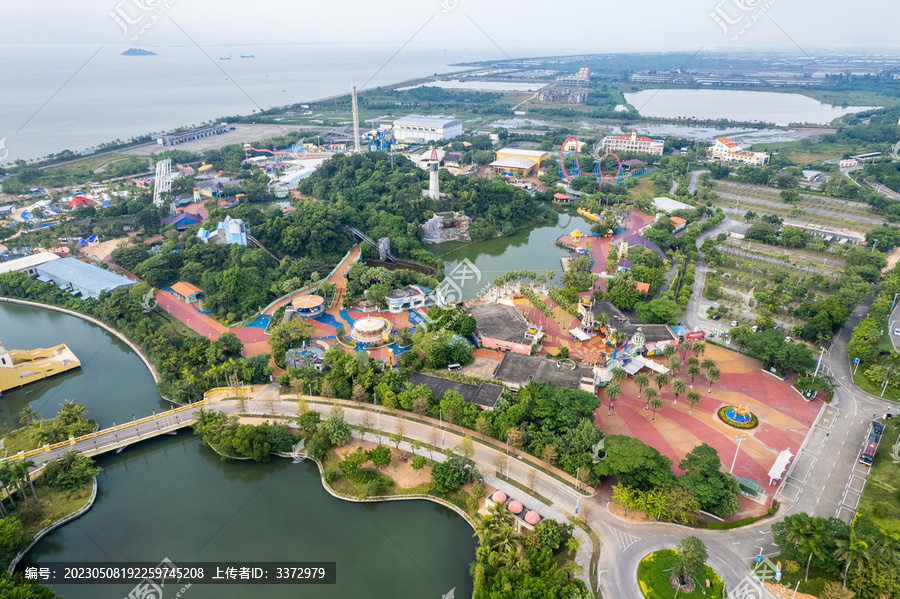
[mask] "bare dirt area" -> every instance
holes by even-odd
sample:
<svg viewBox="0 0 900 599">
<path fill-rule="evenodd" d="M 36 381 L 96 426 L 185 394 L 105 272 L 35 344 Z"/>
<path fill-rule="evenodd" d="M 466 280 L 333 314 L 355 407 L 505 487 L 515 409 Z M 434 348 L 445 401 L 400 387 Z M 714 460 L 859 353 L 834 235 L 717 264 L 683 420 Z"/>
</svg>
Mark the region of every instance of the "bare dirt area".
<svg viewBox="0 0 900 599">
<path fill-rule="evenodd" d="M 392 456 L 391 464 L 379 468 L 379 472 L 392 479 L 399 488 L 411 488 L 431 481 L 431 470 L 428 465 L 418 470 L 413 470 L 411 463 L 411 458 L 405 461 L 400 458 L 408 453 L 386 444 L 390 448 Z M 350 453 L 355 451 L 358 446 L 367 451 L 375 448 L 377 444 L 370 441 L 364 441 L 354 438 L 346 444 L 333 449 L 335 454 L 343 458 L 342 451 Z M 371 463 L 367 464 L 367 468 L 372 467 Z"/>
</svg>

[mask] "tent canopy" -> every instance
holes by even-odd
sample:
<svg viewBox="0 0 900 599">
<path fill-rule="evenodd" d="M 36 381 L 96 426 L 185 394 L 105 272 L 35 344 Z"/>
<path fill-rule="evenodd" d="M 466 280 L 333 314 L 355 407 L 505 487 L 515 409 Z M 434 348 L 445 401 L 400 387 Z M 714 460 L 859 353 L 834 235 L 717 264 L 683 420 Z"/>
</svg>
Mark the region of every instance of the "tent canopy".
<svg viewBox="0 0 900 599">
<path fill-rule="evenodd" d="M 573 328 L 568 332 L 574 337 L 581 341 L 589 341 L 592 337 L 587 333 L 578 328 Z"/>
<path fill-rule="evenodd" d="M 771 480 L 777 480 L 781 479 L 793 455 L 789 449 L 784 449 L 778 456 L 775 462 L 769 472 L 768 475 Z"/>
</svg>

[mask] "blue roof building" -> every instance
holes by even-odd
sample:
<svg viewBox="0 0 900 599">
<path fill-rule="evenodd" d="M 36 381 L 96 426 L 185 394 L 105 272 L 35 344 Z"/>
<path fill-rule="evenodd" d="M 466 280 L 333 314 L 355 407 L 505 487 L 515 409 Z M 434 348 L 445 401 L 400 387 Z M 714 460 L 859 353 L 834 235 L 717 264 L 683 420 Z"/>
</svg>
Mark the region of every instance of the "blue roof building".
<svg viewBox="0 0 900 599">
<path fill-rule="evenodd" d="M 233 219 L 227 215 L 224 221 L 218 222 L 214 231 L 209 231 L 202 229 L 197 233 L 197 237 L 205 243 L 228 244 L 236 244 L 246 247 L 248 244 L 248 236 L 250 236 L 250 228 L 242 219 Z"/>
</svg>

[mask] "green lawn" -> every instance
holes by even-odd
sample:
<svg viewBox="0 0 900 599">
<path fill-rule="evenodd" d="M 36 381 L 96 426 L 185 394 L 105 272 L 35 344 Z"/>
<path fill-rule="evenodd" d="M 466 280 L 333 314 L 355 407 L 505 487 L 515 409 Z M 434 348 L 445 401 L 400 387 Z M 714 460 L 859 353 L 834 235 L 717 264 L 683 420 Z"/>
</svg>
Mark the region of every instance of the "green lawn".
<svg viewBox="0 0 900 599">
<path fill-rule="evenodd" d="M 868 480 L 861 499 L 858 510 L 869 515 L 882 527 L 896 531 L 900 531 L 900 521 L 895 517 L 900 510 L 900 468 L 891 454 L 895 453 L 892 447 L 900 442 L 900 424 L 890 421 L 887 425 L 873 463 Z"/>
<path fill-rule="evenodd" d="M 863 391 L 872 395 L 876 399 L 881 397 L 881 386 L 872 383 L 864 374 L 864 368 L 861 364 L 853 378 L 856 385 Z M 900 389 L 888 388 L 885 392 L 883 398 L 887 400 L 900 401 Z"/>
<path fill-rule="evenodd" d="M 152 320 L 158 324 L 160 332 L 170 339 L 178 337 L 186 337 L 196 336 L 197 334 L 185 324 L 173 316 L 164 312 L 158 308 L 149 314 Z"/>
<path fill-rule="evenodd" d="M 638 582 L 643 595 L 647 599 L 675 599 L 676 591 L 669 583 L 669 573 L 675 566 L 676 550 L 660 550 L 649 555 L 640 562 L 637 573 Z M 677 595 L 683 599 L 722 599 L 724 586 L 719 577 L 712 568 L 706 566 L 706 579 L 710 580 L 711 586 L 709 590 L 702 588 L 699 583 L 691 593 L 678 593 Z"/>
<path fill-rule="evenodd" d="M 815 567 L 811 567 L 809 571 L 809 579 L 805 581 L 806 575 L 806 563 L 797 563 L 798 569 L 794 572 L 788 572 L 788 560 L 779 554 L 769 558 L 772 563 L 782 562 L 782 578 L 779 584 L 793 591 L 796 587 L 798 592 L 820 597 L 824 590 L 825 585 L 829 582 L 836 582 L 840 583 L 843 581 L 830 573 L 822 569 Z M 750 568 L 756 568 L 755 561 Z M 799 580 L 799 587 L 796 586 Z"/>
</svg>

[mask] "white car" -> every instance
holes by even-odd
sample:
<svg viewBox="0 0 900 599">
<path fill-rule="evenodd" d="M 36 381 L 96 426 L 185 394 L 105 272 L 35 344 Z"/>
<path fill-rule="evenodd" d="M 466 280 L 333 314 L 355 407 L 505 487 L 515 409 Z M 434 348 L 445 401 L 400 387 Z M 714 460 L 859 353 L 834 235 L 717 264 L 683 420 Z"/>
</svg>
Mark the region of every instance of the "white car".
<svg viewBox="0 0 900 599">
<path fill-rule="evenodd" d="M 792 337 L 788 336 L 787 335 L 784 339 L 784 341 L 789 343 L 792 342 Z"/>
<path fill-rule="evenodd" d="M 754 333 L 756 333 L 758 331 L 758 327 L 759 326 L 755 325 L 751 327 L 751 331 Z"/>
<path fill-rule="evenodd" d="M 739 326 L 739 322 L 735 320 L 734 319 L 731 323 L 731 327 L 733 328 Z"/>
<path fill-rule="evenodd" d="M 893 334 L 896 336 L 900 336 L 900 329 L 894 329 Z"/>
</svg>

